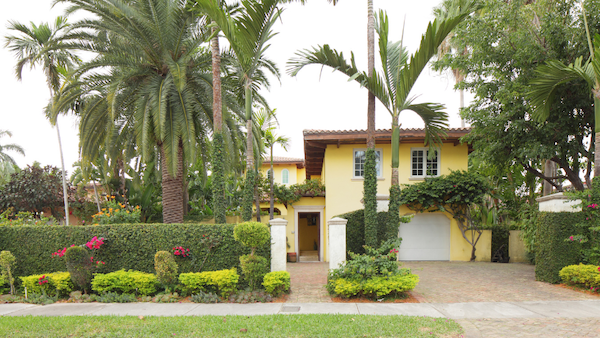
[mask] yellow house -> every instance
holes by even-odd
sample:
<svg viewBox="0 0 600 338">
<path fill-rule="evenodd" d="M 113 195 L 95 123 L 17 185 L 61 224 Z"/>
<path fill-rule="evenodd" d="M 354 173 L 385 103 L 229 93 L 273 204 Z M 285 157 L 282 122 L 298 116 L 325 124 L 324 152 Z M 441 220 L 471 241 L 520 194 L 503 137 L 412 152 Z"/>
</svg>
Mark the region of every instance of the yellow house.
<svg viewBox="0 0 600 338">
<path fill-rule="evenodd" d="M 326 187 L 325 197 L 303 197 L 297 202 L 287 206 L 279 205 L 274 206 L 282 213 L 279 217 L 287 219 L 288 252 L 295 252 L 301 260 L 312 260 L 327 261 L 327 232 L 326 221 L 335 216 L 362 208 L 363 182 L 363 169 L 366 146 L 366 130 L 304 130 L 304 160 L 278 157 L 274 161 L 274 181 L 281 184 L 301 183 L 306 179 L 319 178 Z M 428 159 L 428 148 L 424 146 L 425 129 L 401 129 L 399 153 L 399 184 L 410 184 L 421 181 L 426 177 L 448 174 L 452 170 L 467 170 L 469 147 L 458 140 L 469 132 L 469 128 L 449 129 L 448 136 L 441 147 L 435 150 L 434 159 Z M 403 239 L 399 255 L 400 260 L 470 260 L 470 248 L 462 236 L 454 220 L 444 213 L 425 213 L 416 215 L 410 223 L 401 225 L 399 234 Z M 391 178 L 391 130 L 376 130 L 376 144 L 378 185 L 378 211 L 387 211 Z M 478 248 L 478 260 L 489 260 L 488 249 Z M 262 169 L 266 176 L 270 162 L 264 161 Z M 410 210 L 403 207 L 400 214 L 415 214 Z M 267 204 L 262 204 L 261 209 L 269 208 Z"/>
</svg>

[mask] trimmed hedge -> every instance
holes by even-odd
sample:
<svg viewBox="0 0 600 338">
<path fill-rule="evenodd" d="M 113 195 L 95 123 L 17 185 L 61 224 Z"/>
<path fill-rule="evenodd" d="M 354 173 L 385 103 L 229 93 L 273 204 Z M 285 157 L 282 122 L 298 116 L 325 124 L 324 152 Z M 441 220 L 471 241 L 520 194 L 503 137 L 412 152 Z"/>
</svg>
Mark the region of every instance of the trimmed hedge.
<svg viewBox="0 0 600 338">
<path fill-rule="evenodd" d="M 233 231 L 234 225 L 164 224 L 113 224 L 111 225 L 85 226 L 20 226 L 16 227 L 6 226 L 0 227 L 0 250 L 10 250 L 17 260 L 16 268 L 13 274 L 17 276 L 26 276 L 66 270 L 65 259 L 58 257 L 52 258 L 52 252 L 72 244 L 81 245 L 90 240 L 93 236 L 105 237 L 105 244 L 94 252 L 94 260 L 104 261 L 106 264 L 98 268 L 97 272 L 104 273 L 123 269 L 154 273 L 154 256 L 159 250 L 171 251 L 174 246 L 182 246 L 191 250 L 192 256 L 176 259 L 180 272 L 195 272 L 205 258 L 208 250 L 201 245 L 202 234 L 219 235 L 223 237 L 219 245 L 212 249 L 202 271 L 229 269 L 240 265 L 239 256 L 250 253 L 250 249 L 242 246 L 234 240 Z M 270 242 L 257 249 L 257 254 L 267 258 L 270 265 Z"/>
<path fill-rule="evenodd" d="M 365 232 L 364 209 L 360 209 L 355 211 L 349 212 L 335 217 L 343 218 L 348 220 L 346 227 L 346 250 L 359 254 L 364 254 L 365 252 L 363 245 L 365 245 Z M 397 238 L 399 229 L 399 225 L 395 227 L 388 226 L 388 212 L 379 212 L 377 215 L 377 246 L 391 238 Z"/>
<path fill-rule="evenodd" d="M 573 265 L 567 266 L 562 269 L 559 274 L 562 280 L 565 284 L 577 286 L 590 289 L 590 291 L 600 291 L 600 267 L 595 265 L 586 265 L 581 264 L 577 265 Z"/>
<path fill-rule="evenodd" d="M 153 274 L 130 270 L 128 271 L 122 270 L 117 271 L 105 274 L 95 274 L 91 283 L 92 285 L 92 290 L 100 294 L 106 292 L 116 292 L 125 294 L 137 292 L 143 296 L 151 295 L 156 293 L 156 287 L 158 283 L 158 278 Z"/>
<path fill-rule="evenodd" d="M 535 270 L 536 280 L 542 281 L 555 284 L 560 282 L 559 272 L 563 267 L 578 264 L 581 258 L 581 252 L 582 244 L 575 242 L 566 242 L 568 236 L 582 234 L 583 229 L 574 225 L 581 222 L 585 216 L 581 213 L 563 212 L 557 212 L 553 213 L 543 212 L 538 217 L 536 229 L 536 254 L 535 259 L 536 263 Z"/>
</svg>

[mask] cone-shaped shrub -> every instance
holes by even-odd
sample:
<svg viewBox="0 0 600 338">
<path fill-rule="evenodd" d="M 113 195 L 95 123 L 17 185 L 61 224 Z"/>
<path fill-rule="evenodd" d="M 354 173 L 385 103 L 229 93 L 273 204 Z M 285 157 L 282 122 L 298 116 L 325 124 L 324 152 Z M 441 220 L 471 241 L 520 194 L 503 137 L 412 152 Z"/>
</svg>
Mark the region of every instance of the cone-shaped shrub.
<svg viewBox="0 0 600 338">
<path fill-rule="evenodd" d="M 84 291 L 89 290 L 91 285 L 93 264 L 89 250 L 79 246 L 68 247 L 65 254 L 67 270 L 70 273 L 73 284 L 78 288 Z"/>
<path fill-rule="evenodd" d="M 158 251 L 155 255 L 154 262 L 155 260 L 155 267 L 156 275 L 158 280 L 165 288 L 169 288 L 177 283 L 178 273 L 178 266 L 172 253 L 165 251 Z"/>
</svg>

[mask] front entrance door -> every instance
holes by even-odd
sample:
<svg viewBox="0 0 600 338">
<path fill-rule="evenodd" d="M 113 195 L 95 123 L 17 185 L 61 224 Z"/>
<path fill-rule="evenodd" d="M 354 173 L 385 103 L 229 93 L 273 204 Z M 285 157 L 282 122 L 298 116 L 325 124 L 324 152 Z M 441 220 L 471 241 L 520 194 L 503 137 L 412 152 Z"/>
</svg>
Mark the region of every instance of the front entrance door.
<svg viewBox="0 0 600 338">
<path fill-rule="evenodd" d="M 320 253 L 320 239 L 321 227 L 320 212 L 298 212 L 298 246 L 297 250 L 298 252 L 299 262 L 319 261 L 321 256 Z"/>
</svg>

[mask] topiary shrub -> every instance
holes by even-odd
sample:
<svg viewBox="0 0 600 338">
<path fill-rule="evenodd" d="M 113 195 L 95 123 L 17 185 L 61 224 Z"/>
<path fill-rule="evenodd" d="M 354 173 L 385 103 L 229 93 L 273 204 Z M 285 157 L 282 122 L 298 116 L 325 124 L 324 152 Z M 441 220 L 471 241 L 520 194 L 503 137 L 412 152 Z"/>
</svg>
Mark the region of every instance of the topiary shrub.
<svg viewBox="0 0 600 338">
<path fill-rule="evenodd" d="M 16 263 L 16 259 L 10 251 L 2 251 L 0 254 L 0 267 L 3 272 L 1 274 L 6 284 L 7 281 L 10 285 L 10 294 L 13 295 L 15 294 L 14 280 L 15 281 L 13 273 Z"/>
<path fill-rule="evenodd" d="M 165 288 L 165 289 L 170 290 L 177 282 L 178 272 L 178 267 L 173 255 L 169 252 L 165 251 L 158 251 L 155 255 L 155 266 L 156 276 L 158 280 Z"/>
<path fill-rule="evenodd" d="M 105 274 L 95 274 L 91 284 L 93 290 L 99 293 L 108 292 L 117 292 L 126 294 L 135 292 L 140 295 L 145 296 L 156 293 L 156 285 L 158 282 L 157 277 L 153 274 L 130 270 L 128 271 L 121 270 Z"/>
<path fill-rule="evenodd" d="M 65 253 L 67 271 L 70 273 L 71 279 L 75 287 L 86 292 L 90 289 L 90 285 L 92 278 L 92 273 L 93 265 L 91 256 L 89 250 L 79 246 L 72 246 L 67 249 Z"/>
<path fill-rule="evenodd" d="M 234 236 L 235 240 L 239 242 L 243 245 L 251 249 L 251 255 L 254 255 L 256 248 L 262 246 L 270 240 L 270 230 L 268 226 L 264 224 L 257 222 L 243 222 L 235 226 L 234 231 Z"/>
<path fill-rule="evenodd" d="M 284 293 L 288 293 L 290 289 L 290 276 L 289 272 L 285 271 L 275 271 L 267 273 L 264 277 L 263 285 L 265 289 L 265 291 L 275 297 L 277 297 Z"/>
<path fill-rule="evenodd" d="M 240 257 L 240 264 L 244 278 L 247 282 L 250 288 L 254 290 L 260 288 L 262 282 L 265 276 L 269 271 L 268 261 L 263 257 L 255 255 L 244 255 Z"/>
</svg>

